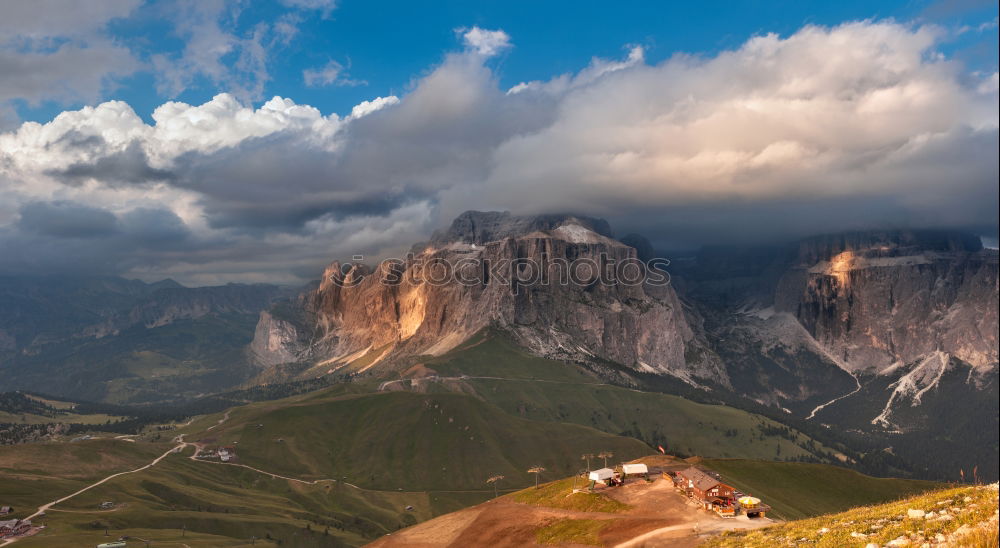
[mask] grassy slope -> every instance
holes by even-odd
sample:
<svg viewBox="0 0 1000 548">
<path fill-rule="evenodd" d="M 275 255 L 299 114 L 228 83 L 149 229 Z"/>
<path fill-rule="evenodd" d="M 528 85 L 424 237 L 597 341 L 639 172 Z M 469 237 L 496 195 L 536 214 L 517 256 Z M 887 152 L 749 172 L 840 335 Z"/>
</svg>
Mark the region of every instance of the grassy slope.
<svg viewBox="0 0 1000 548">
<path fill-rule="evenodd" d="M 761 430 L 783 426 L 767 418 L 727 406 L 699 404 L 680 397 L 659 393 L 643 392 L 607 385 L 575 366 L 529 355 L 501 336 L 483 332 L 461 347 L 440 357 L 426 359 L 423 363 L 441 376 L 466 376 L 471 378 L 431 386 L 432 390 L 472 388 L 478 396 L 517 416 L 535 420 L 576 423 L 612 433 L 635 437 L 654 445 L 665 445 L 669 452 L 692 455 L 769 459 L 800 458 L 811 454 L 805 447 L 812 441 L 805 435 L 792 430 L 791 440 Z M 728 431 L 735 431 L 735 435 L 724 435 Z M 819 450 L 829 451 L 817 443 Z"/>
<path fill-rule="evenodd" d="M 180 455 L 172 455 L 155 467 L 141 473 L 122 476 L 84 493 L 49 512 L 49 530 L 35 538 L 23 541 L 23 546 L 79 546 L 86 542 L 102 542 L 104 527 L 110 528 L 113 538 L 122 535 L 137 536 L 160 542 L 179 537 L 183 528 L 205 546 L 247 543 L 251 537 L 276 539 L 293 546 L 329 546 L 360 545 L 377 537 L 430 517 L 433 513 L 427 493 L 370 492 L 330 483 L 307 485 L 269 477 L 243 468 L 191 461 Z M 115 511 L 97 511 L 101 501 L 112 501 L 119 505 Z M 406 506 L 414 506 L 412 513 L 405 510 Z"/>
<path fill-rule="evenodd" d="M 923 542 L 934 541 L 938 534 L 948 537 L 964 526 L 972 528 L 974 534 L 958 538 L 952 537 L 949 546 L 997 547 L 997 521 L 989 521 L 998 509 L 996 486 L 978 487 L 967 487 L 938 490 L 890 503 L 856 508 L 840 513 L 786 523 L 750 532 L 724 534 L 711 539 L 705 545 L 710 547 L 757 548 L 795 544 L 825 547 L 862 546 L 868 543 L 883 545 L 902 536 L 908 537 L 909 545 L 920 546 Z M 909 508 L 939 512 L 946 507 L 951 520 L 913 519 L 906 517 Z"/>
<path fill-rule="evenodd" d="M 0 465 L 5 465 L 0 500 L 18 507 L 19 514 L 113 472 L 133 469 L 150 461 L 170 445 L 145 441 L 185 433 L 189 441 L 204 439 L 211 445 L 238 442 L 239 462 L 272 472 L 304 479 L 343 477 L 370 490 L 328 481 L 309 486 L 234 466 L 195 461 L 173 454 L 153 468 L 113 479 L 56 507 L 45 520 L 49 527 L 41 536 L 21 541 L 26 546 L 74 546 L 105 541 L 104 527 L 111 528 L 111 538 L 124 534 L 161 542 L 178 542 L 182 526 L 187 528 L 190 546 L 235 546 L 252 536 L 279 539 L 292 546 L 358 545 L 412 523 L 480 502 L 492 494 L 484 479 L 497 472 L 506 476 L 500 490 L 529 485 L 533 480 L 525 469 L 537 463 L 562 476 L 577 471 L 580 453 L 610 450 L 626 458 L 650 453 L 650 448 L 636 440 L 612 435 L 581 426 L 530 421 L 514 417 L 476 398 L 453 394 L 357 393 L 357 386 L 339 386 L 327 390 L 238 407 L 224 414 L 203 417 L 168 435 L 152 432 L 135 443 L 109 440 L 0 447 Z M 106 499 L 123 505 L 111 512 L 96 511 L 98 504 Z"/>
<path fill-rule="evenodd" d="M 214 446 L 236 442 L 241 462 L 273 473 L 308 479 L 346 477 L 348 482 L 367 488 L 417 490 L 486 490 L 485 479 L 494 474 L 506 475 L 505 486 L 524 486 L 533 481 L 526 469 L 539 464 L 559 475 L 573 474 L 581 465 L 579 455 L 608 450 L 630 459 L 652 452 L 650 448 L 637 440 L 616 436 L 581 426 L 532 421 L 514 417 L 491 405 L 471 397 L 454 394 L 417 394 L 411 393 L 341 394 L 334 391 L 328 398 L 320 394 L 280 404 L 270 402 L 245 406 L 232 411 L 230 419 L 213 430 L 206 429 L 211 421 L 193 424 L 189 440 L 203 439 Z"/>
<path fill-rule="evenodd" d="M 9 393 L 1 395 L 10 397 L 23 398 L 26 402 L 37 403 L 37 408 L 21 406 L 15 408 L 5 407 L 0 400 L 0 424 L 8 423 L 13 424 L 32 424 L 70 423 L 94 425 L 104 424 L 108 421 L 114 422 L 125 417 L 102 414 L 81 414 L 74 411 L 75 403 L 45 398 L 31 394 Z"/>
<path fill-rule="evenodd" d="M 757 496 L 773 507 L 774 515 L 783 519 L 796 519 L 844 510 L 856 506 L 883 502 L 937 488 L 942 485 L 934 482 L 918 480 L 873 478 L 845 468 L 820 464 L 800 463 L 786 463 L 746 460 L 724 459 L 706 459 L 701 464 L 721 474 L 723 478 L 743 492 Z"/>
<path fill-rule="evenodd" d="M 17 414 L 0 411 L 0 423 L 27 424 L 76 423 L 74 424 L 103 425 L 109 421 L 114 422 L 125 417 L 102 414 L 88 414 L 56 413 L 51 416 L 39 415 L 27 413 L 21 413 Z"/>
<path fill-rule="evenodd" d="M 56 495 L 69 494 L 90 483 L 114 473 L 138 468 L 163 453 L 170 446 L 165 444 L 133 443 L 118 440 L 97 439 L 72 443 L 39 443 L 0 447 L 0 505 L 15 506 L 17 518 L 32 514 L 38 506 L 53 499 Z"/>
</svg>

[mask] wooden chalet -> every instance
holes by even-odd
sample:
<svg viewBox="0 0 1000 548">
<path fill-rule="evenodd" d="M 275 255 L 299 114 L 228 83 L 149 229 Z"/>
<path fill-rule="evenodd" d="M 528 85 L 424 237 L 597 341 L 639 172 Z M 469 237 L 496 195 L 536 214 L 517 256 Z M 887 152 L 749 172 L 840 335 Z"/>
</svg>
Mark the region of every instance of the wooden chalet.
<svg viewBox="0 0 1000 548">
<path fill-rule="evenodd" d="M 736 489 L 713 476 L 695 467 L 691 467 L 676 473 L 675 485 L 705 509 L 713 511 L 724 517 L 735 517 L 737 509 Z"/>
</svg>

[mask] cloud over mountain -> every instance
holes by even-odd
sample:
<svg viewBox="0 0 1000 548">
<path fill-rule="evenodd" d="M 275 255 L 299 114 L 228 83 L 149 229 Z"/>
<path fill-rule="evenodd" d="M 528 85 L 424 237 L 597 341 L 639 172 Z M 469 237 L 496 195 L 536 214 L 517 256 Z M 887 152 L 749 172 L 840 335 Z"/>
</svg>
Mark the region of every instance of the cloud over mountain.
<svg viewBox="0 0 1000 548">
<path fill-rule="evenodd" d="M 28 254 L 21 266 L 59 264 L 58 251 L 62 232 L 31 229 L 34 207 L 62 207 L 97 208 L 116 218 L 114 238 L 127 238 L 144 211 L 159 211 L 149 220 L 184 235 L 176 246 L 148 237 L 130 239 L 143 253 L 113 253 L 93 265 L 148 276 L 169 275 L 192 281 L 281 278 L 289 273 L 306 276 L 331 257 L 383 253 L 402 248 L 464 209 L 508 209 L 516 212 L 569 211 L 606 216 L 620 231 L 643 230 L 663 246 L 796 236 L 816 232 L 875 226 L 965 226 L 995 235 L 997 223 L 998 76 L 971 73 L 938 51 L 944 30 L 886 22 L 857 22 L 832 28 L 806 27 L 788 37 L 757 35 L 737 49 L 709 57 L 678 55 L 654 66 L 646 63 L 642 48 L 632 47 L 622 60 L 596 59 L 578 72 L 501 90 L 490 56 L 511 45 L 507 33 L 473 28 L 462 35 L 466 50 L 449 54 L 406 94 L 367 101 L 342 118 L 277 96 L 255 110 L 225 93 L 200 106 L 170 101 L 157 109 L 148 125 L 126 103 L 113 101 L 62 114 L 47 124 L 28 122 L 0 138 L 0 248 L 12 249 L 19 238 L 44 239 L 49 243 L 17 251 Z"/>
</svg>

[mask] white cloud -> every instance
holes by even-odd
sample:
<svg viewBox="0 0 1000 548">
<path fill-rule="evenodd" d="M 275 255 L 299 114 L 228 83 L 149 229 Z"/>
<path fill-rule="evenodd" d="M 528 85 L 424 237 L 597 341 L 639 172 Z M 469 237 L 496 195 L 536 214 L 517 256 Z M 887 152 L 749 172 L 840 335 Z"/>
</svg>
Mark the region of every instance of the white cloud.
<svg viewBox="0 0 1000 548">
<path fill-rule="evenodd" d="M 977 88 L 978 92 L 985 95 L 996 94 L 1000 88 L 1000 74 L 995 72 L 983 80 Z"/>
<path fill-rule="evenodd" d="M 46 99 L 65 101 L 80 100 L 94 100 L 118 78 L 132 74 L 140 65 L 128 50 L 104 41 L 92 41 L 86 45 L 64 44 L 53 51 L 12 52 L 0 49 L 0 74 L 4 75 L 0 83 L 0 102 L 21 98 L 34 105 Z"/>
<path fill-rule="evenodd" d="M 296 13 L 286 13 L 278 18 L 275 22 L 273 26 L 277 42 L 283 45 L 288 45 L 299 34 L 299 25 L 302 21 L 302 17 Z"/>
<path fill-rule="evenodd" d="M 184 49 L 178 53 L 158 53 L 150 56 L 157 80 L 157 91 L 169 97 L 175 97 L 202 77 L 244 101 L 261 100 L 266 85 L 271 79 L 269 65 L 273 51 L 281 46 L 287 46 L 297 35 L 305 14 L 300 10 L 318 10 L 326 17 L 335 7 L 335 3 L 328 0 L 287 0 L 281 3 L 299 10 L 282 14 L 271 23 L 261 22 L 246 30 L 241 30 L 238 24 L 243 13 L 241 3 L 230 0 L 179 0 L 172 4 L 168 15 L 174 21 L 174 33 L 184 40 Z M 322 71 L 310 72 L 306 79 L 319 84 L 335 67 L 329 66 Z M 342 78 L 338 81 L 345 85 L 354 85 L 358 82 Z"/>
<path fill-rule="evenodd" d="M 25 175 L 63 169 L 82 162 L 92 162 L 103 156 L 122 152 L 134 145 L 140 146 L 153 167 L 159 169 L 172 169 L 177 161 L 187 154 L 210 155 L 252 140 L 279 135 L 293 135 L 320 148 L 332 143 L 341 123 L 336 115 L 324 116 L 314 107 L 296 104 L 289 99 L 274 97 L 257 109 L 245 106 L 230 94 L 220 94 L 204 104 L 195 106 L 180 102 L 167 102 L 153 112 L 154 125 L 146 125 L 126 102 L 112 101 L 74 111 L 63 112 L 50 123 L 26 122 L 13 133 L 0 134 L 0 154 L 10 170 Z"/>
<path fill-rule="evenodd" d="M 372 100 L 364 101 L 354 106 L 351 113 L 350 118 L 355 119 L 360 118 L 389 106 L 397 104 L 400 102 L 399 98 L 393 95 L 383 97 L 378 97 Z"/>
<path fill-rule="evenodd" d="M 318 68 L 305 69 L 303 72 L 303 80 L 306 85 L 311 87 L 336 85 L 334 86 L 351 86 L 364 85 L 365 82 L 349 78 L 346 73 L 345 68 L 342 64 L 331 59 L 326 65 Z"/>
<path fill-rule="evenodd" d="M 323 12 L 324 15 L 327 15 L 335 9 L 336 5 L 336 0 L 280 0 L 281 4 L 290 7 L 306 10 L 315 10 Z"/>
<path fill-rule="evenodd" d="M 509 35 L 502 30 L 491 30 L 483 29 L 474 25 L 471 29 L 458 29 L 457 32 L 461 33 L 464 45 L 470 50 L 487 57 L 493 56 L 512 46 Z"/>
<path fill-rule="evenodd" d="M 22 99 L 33 105 L 45 100 L 95 100 L 119 78 L 134 73 L 141 65 L 128 49 L 113 42 L 103 31 L 109 21 L 130 15 L 139 4 L 139 0 L 112 0 L 91 5 L 69 0 L 38 0 L 30 2 L 12 2 L 4 4 L 0 24 L 0 104 L 13 99 Z"/>
<path fill-rule="evenodd" d="M 202 281 L 312 276 L 321 264 L 336 256 L 369 255 L 416 240 L 464 209 L 509 209 L 516 212 L 571 211 L 607 216 L 618 229 L 646 231 L 663 242 L 691 244 L 763 238 L 793 238 L 813 232 L 877 226 L 968 226 L 996 232 L 998 115 L 997 74 L 973 75 L 935 51 L 940 35 L 935 28 L 865 22 L 829 28 L 807 27 L 788 37 L 761 35 L 730 51 L 703 58 L 680 55 L 656 65 L 647 64 L 640 48 L 633 48 L 620 60 L 595 59 L 579 72 L 502 91 L 479 46 L 448 56 L 402 97 L 383 97 L 360 103 L 344 118 L 278 97 L 255 109 L 225 93 L 200 106 L 169 102 L 155 111 L 152 125 L 144 123 L 127 104 L 116 102 L 64 113 L 48 124 L 27 123 L 0 137 L 0 250 L 56 257 L 69 252 L 36 229 L 28 247 L 17 221 L 25 205 L 32 214 L 75 203 L 92 209 L 74 211 L 80 222 L 107 217 L 92 208 L 104 208 L 120 219 L 140 209 L 168 208 L 190 234 L 181 248 L 146 248 L 138 255 L 98 249 L 115 268 L 146 277 L 165 275 Z M 179 233 L 171 215 L 160 213 L 162 232 Z M 128 223 L 120 222 L 118 239 L 128 236 Z"/>
<path fill-rule="evenodd" d="M 266 66 L 267 56 L 264 41 L 268 28 L 263 22 L 241 37 L 233 29 L 240 13 L 232 8 L 226 0 L 180 0 L 174 5 L 171 14 L 175 28 L 174 33 L 185 41 L 184 50 L 178 54 L 159 53 L 150 57 L 157 80 L 157 91 L 171 98 L 181 93 L 198 77 L 205 77 L 219 87 L 230 90 L 241 98 L 246 100 L 260 98 L 265 83 L 270 79 Z M 237 57 L 236 63 L 229 65 L 222 59 L 232 55 Z M 286 35 L 289 29 L 282 29 Z"/>
<path fill-rule="evenodd" d="M 996 173 L 995 156 L 976 161 L 961 152 L 987 149 L 997 136 L 997 97 L 994 89 L 965 83 L 958 66 L 930 53 L 938 35 L 934 28 L 911 28 L 894 24 L 853 23 L 830 29 L 809 26 L 784 40 L 773 34 L 752 38 L 741 48 L 705 60 L 679 56 L 653 68 L 640 62 L 611 72 L 589 69 L 599 74 L 581 87 L 559 80 L 525 86 L 515 95 L 561 93 L 558 119 L 541 131 L 512 137 L 495 150 L 493 170 L 474 195 L 498 207 L 535 210 L 572 209 L 612 216 L 630 207 L 692 217 L 688 233 L 712 229 L 697 220 L 736 202 L 743 205 L 746 223 L 758 225 L 748 232 L 762 232 L 779 204 L 798 199 L 814 230 L 837 230 L 867 223 L 963 224 L 969 222 L 995 224 L 995 189 L 984 183 Z M 844 199 L 877 204 L 880 214 L 843 211 Z M 803 224 L 777 224 L 772 232 L 811 229 Z M 468 197 L 458 195 L 456 208 L 469 203 Z M 531 194 L 530 204 L 520 203 L 516 196 Z"/>
<path fill-rule="evenodd" d="M 645 59 L 645 52 L 642 46 L 634 45 L 629 47 L 625 60 L 612 60 L 595 57 L 591 59 L 591 63 L 584 69 L 574 75 L 568 74 L 561 75 L 544 82 L 540 81 L 522 82 L 510 88 L 506 93 L 514 94 L 526 91 L 544 92 L 550 94 L 558 95 L 566 93 L 571 89 L 584 86 L 608 74 L 643 64 Z"/>
<path fill-rule="evenodd" d="M 301 22 L 317 10 L 325 17 L 336 7 L 331 0 L 287 0 L 286 5 L 292 8 L 271 21 L 258 23 L 247 28 L 242 16 L 245 3 L 240 0 L 179 0 L 169 3 L 145 3 L 141 0 L 109 0 L 98 2 L 82 2 L 71 0 L 34 0 L 4 3 L 0 24 L 0 108 L 4 112 L 2 123 L 10 123 L 11 100 L 22 99 L 32 106 L 48 100 L 91 103 L 100 99 L 123 78 L 139 71 L 151 71 L 158 91 L 162 96 L 175 97 L 193 85 L 208 83 L 245 101 L 260 100 L 266 85 L 270 80 L 269 63 L 275 51 L 289 44 L 297 36 Z M 143 55 L 141 46 L 133 50 L 130 46 L 143 41 L 118 40 L 107 29 L 109 22 L 134 16 L 137 21 L 161 17 L 173 25 L 172 33 L 184 43 L 179 50 L 159 50 Z M 359 83 L 341 75 L 334 83 L 352 85 Z"/>
<path fill-rule="evenodd" d="M 102 29 L 109 20 L 128 16 L 141 4 L 141 0 L 103 0 L 99 2 L 84 3 L 74 0 L 34 0 L 30 1 L 5 2 L 3 6 L 3 16 L 0 20 L 0 44 L 9 39 L 16 37 L 32 39 L 45 39 L 53 37 L 80 36 L 90 35 Z"/>
</svg>

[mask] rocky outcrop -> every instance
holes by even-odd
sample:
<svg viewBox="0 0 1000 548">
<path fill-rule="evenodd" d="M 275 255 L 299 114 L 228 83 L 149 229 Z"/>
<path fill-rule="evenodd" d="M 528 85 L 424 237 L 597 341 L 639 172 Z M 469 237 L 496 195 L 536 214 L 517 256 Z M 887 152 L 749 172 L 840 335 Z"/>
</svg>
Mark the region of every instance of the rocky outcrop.
<svg viewBox="0 0 1000 548">
<path fill-rule="evenodd" d="M 255 329 L 254 337 L 250 347 L 251 354 L 257 363 L 270 364 L 278 364 L 296 361 L 296 355 L 303 350 L 304 346 L 298 339 L 300 334 L 294 323 L 277 318 L 268 311 L 262 311 Z"/>
<path fill-rule="evenodd" d="M 977 367 L 994 367 L 998 360 L 997 340 L 998 262 L 996 250 L 983 250 L 978 240 L 968 235 L 943 232 L 891 232 L 818 238 L 802 242 L 797 261 L 779 282 L 775 300 L 776 309 L 793 313 L 812 335 L 852 369 L 880 371 L 894 364 L 909 364 L 935 352 L 945 352 Z"/>
<path fill-rule="evenodd" d="M 558 215 L 515 216 L 507 212 L 490 212 L 468 211 L 457 217 L 447 229 L 435 232 L 431 240 L 431 245 L 445 246 L 457 242 L 480 245 L 509 238 L 518 238 L 527 234 L 539 232 L 544 233 L 566 225 L 569 219 L 572 223 L 600 236 L 612 238 L 611 228 L 605 220 L 582 216 Z"/>
<path fill-rule="evenodd" d="M 330 372 L 344 368 L 359 370 L 391 363 L 395 357 L 445 353 L 489 325 L 508 331 L 521 345 L 538 355 L 579 362 L 611 361 L 640 371 L 673 375 L 690 381 L 701 378 L 725 383 L 725 376 L 712 353 L 689 351 L 704 345 L 690 328 L 682 305 L 671 287 L 647 282 L 625 283 L 614 272 L 614 265 L 641 265 L 635 249 L 614 239 L 605 221 L 577 216 L 516 217 L 506 213 L 468 212 L 457 218 L 449 229 L 437 233 L 418 253 L 403 260 L 383 262 L 372 271 L 363 265 L 334 263 L 327 268 L 318 287 L 300 298 L 305 317 L 295 334 L 274 335 L 273 319 L 262 315 L 259 332 L 267 341 L 254 342 L 255 349 L 282 338 L 297 341 L 257 353 L 266 365 L 275 365 L 292 353 L 297 361 L 315 364 L 312 372 Z"/>
</svg>

